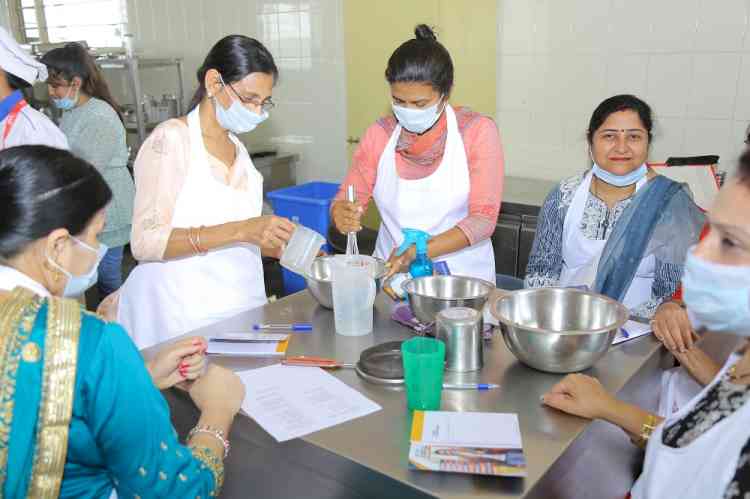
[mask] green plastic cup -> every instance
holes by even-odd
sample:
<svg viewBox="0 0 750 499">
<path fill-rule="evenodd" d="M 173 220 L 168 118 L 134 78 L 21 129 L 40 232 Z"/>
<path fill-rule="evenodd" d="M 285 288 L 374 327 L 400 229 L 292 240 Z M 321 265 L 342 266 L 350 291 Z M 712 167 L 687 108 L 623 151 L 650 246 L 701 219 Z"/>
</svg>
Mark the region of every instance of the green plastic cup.
<svg viewBox="0 0 750 499">
<path fill-rule="evenodd" d="M 445 357 L 445 345 L 442 341 L 431 338 L 415 337 L 402 343 L 402 355 L 406 388 L 408 408 L 412 410 L 439 410 L 440 407 Z"/>
</svg>

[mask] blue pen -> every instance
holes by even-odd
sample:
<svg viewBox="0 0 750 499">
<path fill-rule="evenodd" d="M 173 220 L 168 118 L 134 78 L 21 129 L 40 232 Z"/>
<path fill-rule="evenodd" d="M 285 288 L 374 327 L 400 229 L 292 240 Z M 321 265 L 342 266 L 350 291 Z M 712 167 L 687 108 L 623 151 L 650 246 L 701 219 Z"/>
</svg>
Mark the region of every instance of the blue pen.
<svg viewBox="0 0 750 499">
<path fill-rule="evenodd" d="M 293 323 L 289 324 L 255 324 L 252 329 L 257 331 L 261 330 L 282 330 L 300 332 L 309 332 L 313 330 L 313 327 L 311 323 Z"/>
<path fill-rule="evenodd" d="M 621 333 L 623 337 L 627 339 L 630 336 L 628 332 L 623 328 L 621 328 Z"/>
<path fill-rule="evenodd" d="M 450 389 L 473 390 L 480 390 L 480 391 L 500 388 L 500 385 L 496 384 L 488 383 L 455 383 L 457 384 L 449 383 L 444 383 L 443 386 L 444 389 Z"/>
</svg>

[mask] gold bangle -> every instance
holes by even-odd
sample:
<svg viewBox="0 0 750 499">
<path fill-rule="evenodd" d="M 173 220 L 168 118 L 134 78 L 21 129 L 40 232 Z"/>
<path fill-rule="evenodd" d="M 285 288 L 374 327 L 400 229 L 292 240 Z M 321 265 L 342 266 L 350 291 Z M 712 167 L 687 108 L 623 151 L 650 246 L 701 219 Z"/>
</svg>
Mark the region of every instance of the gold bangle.
<svg viewBox="0 0 750 499">
<path fill-rule="evenodd" d="M 645 446 L 657 425 L 657 420 L 656 416 L 652 414 L 648 414 L 643 424 L 642 424 L 640 437 L 641 443 Z"/>
<path fill-rule="evenodd" d="M 200 254 L 200 253 L 199 249 L 194 240 L 193 233 L 193 229 L 194 228 L 190 227 L 186 230 L 188 230 L 188 239 L 191 246 L 193 249 L 195 255 Z"/>
<path fill-rule="evenodd" d="M 200 233 L 204 226 L 200 226 L 197 230 L 196 237 L 196 246 L 198 250 L 201 255 L 204 255 L 208 252 L 202 248 L 200 240 Z"/>
</svg>

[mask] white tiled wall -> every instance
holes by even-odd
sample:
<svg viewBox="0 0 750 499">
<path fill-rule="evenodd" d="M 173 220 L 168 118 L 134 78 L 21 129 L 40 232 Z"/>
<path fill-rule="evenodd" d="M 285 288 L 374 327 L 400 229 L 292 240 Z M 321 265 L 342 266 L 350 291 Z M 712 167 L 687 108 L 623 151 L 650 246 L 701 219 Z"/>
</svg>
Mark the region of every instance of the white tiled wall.
<svg viewBox="0 0 750 499">
<path fill-rule="evenodd" d="M 185 80 L 190 96 L 197 85 L 195 73 L 211 46 L 227 34 L 242 34 L 256 38 L 272 51 L 281 75 L 272 97 L 277 104 L 268 121 L 249 134 L 242 137 L 251 151 L 271 147 L 300 153 L 297 180 L 340 180 L 346 169 L 346 98 L 343 51 L 343 0 L 218 0 L 211 2 L 200 0 L 127 0 L 130 30 L 135 34 L 136 50 L 140 55 L 156 57 L 182 57 L 185 61 Z M 170 70 L 150 70 L 145 75 L 144 91 L 153 95 L 175 91 L 169 82 L 175 81 Z"/>
<path fill-rule="evenodd" d="M 510 175 L 555 179 L 573 174 L 587 166 L 585 132 L 591 112 L 604 98 L 620 93 L 635 93 L 652 106 L 656 117 L 655 137 L 650 156 L 653 161 L 677 155 L 720 154 L 722 169 L 732 170 L 750 120 L 750 36 L 748 32 L 749 0 L 498 0 L 498 119 L 506 152 L 506 172 Z"/>
</svg>

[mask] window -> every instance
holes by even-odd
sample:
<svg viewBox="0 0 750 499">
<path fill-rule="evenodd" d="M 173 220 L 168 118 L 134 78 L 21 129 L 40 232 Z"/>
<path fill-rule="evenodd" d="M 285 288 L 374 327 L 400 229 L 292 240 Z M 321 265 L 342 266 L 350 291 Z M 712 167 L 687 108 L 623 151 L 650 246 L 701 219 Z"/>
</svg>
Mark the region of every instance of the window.
<svg viewBox="0 0 750 499">
<path fill-rule="evenodd" d="M 91 48 L 119 48 L 123 46 L 122 35 L 126 31 L 127 19 L 125 0 L 9 0 L 11 15 L 18 27 L 16 35 L 21 42 L 34 44 L 61 43 L 72 41 L 85 41 Z"/>
</svg>

